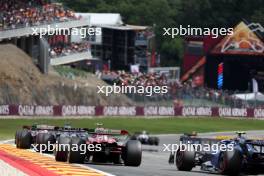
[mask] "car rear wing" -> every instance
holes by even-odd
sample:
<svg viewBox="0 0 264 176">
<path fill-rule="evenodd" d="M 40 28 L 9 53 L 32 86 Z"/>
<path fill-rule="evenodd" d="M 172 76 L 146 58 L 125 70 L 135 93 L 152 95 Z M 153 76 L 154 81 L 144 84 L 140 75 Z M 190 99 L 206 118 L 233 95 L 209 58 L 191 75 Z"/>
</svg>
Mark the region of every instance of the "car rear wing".
<svg viewBox="0 0 264 176">
<path fill-rule="evenodd" d="M 25 129 L 34 130 L 41 130 L 54 131 L 69 132 L 86 132 L 84 131 L 90 132 L 94 132 L 94 129 L 82 128 L 65 127 L 54 126 L 46 125 L 35 125 L 37 126 L 32 125 L 32 126 L 25 125 L 21 128 Z"/>
<path fill-rule="evenodd" d="M 34 130 L 54 130 L 58 128 L 60 127 L 45 125 L 33 125 L 31 126 L 27 125 L 23 125 L 22 127 L 23 129 Z"/>
<path fill-rule="evenodd" d="M 90 134 L 94 134 L 107 135 L 129 135 L 129 132 L 125 130 L 121 130 L 109 129 L 96 129 L 92 132 L 90 132 Z"/>
<path fill-rule="evenodd" d="M 57 131 L 64 132 L 90 132 L 88 133 L 93 132 L 94 132 L 94 129 L 82 128 L 74 128 L 70 127 L 72 128 L 58 127 L 60 128 L 56 129 Z"/>
<path fill-rule="evenodd" d="M 180 140 L 182 143 L 195 144 L 211 144 L 209 145 L 215 144 L 221 141 L 221 139 L 209 138 L 205 138 L 195 137 L 185 136 L 186 135 L 182 136 L 181 135 Z"/>
</svg>

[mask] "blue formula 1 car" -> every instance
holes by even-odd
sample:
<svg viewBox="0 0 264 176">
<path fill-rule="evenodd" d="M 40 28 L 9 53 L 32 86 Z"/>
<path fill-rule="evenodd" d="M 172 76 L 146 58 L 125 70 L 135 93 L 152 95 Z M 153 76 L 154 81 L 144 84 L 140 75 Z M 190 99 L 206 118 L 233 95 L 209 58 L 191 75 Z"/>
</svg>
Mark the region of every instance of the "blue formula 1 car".
<svg viewBox="0 0 264 176">
<path fill-rule="evenodd" d="M 264 173 L 264 140 L 256 139 L 248 139 L 243 136 L 244 132 L 237 132 L 238 136 L 234 138 L 225 139 L 215 138 L 216 139 L 209 138 L 200 138 L 194 135 L 190 135 L 186 134 L 180 137 L 180 144 L 186 144 L 190 145 L 193 150 L 187 149 L 189 150 L 180 150 L 180 148 L 174 152 L 171 153 L 169 160 L 170 165 L 175 163 L 177 168 L 181 171 L 190 171 L 196 166 L 200 166 L 202 171 L 206 171 L 212 173 L 216 173 L 226 175 L 239 175 L 240 173 L 251 174 L 257 174 Z M 200 148 L 207 146 L 206 152 Z M 209 146 L 215 146 L 210 148 Z M 226 148 L 223 147 L 226 146 Z"/>
</svg>

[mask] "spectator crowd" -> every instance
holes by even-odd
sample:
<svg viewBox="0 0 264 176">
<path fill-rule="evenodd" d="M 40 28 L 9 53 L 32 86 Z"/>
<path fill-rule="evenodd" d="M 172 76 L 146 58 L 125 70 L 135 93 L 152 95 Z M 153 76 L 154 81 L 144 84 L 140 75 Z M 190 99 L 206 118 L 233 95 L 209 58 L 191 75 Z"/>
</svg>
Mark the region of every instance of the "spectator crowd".
<svg viewBox="0 0 264 176">
<path fill-rule="evenodd" d="M 140 73 L 142 72 L 136 73 L 130 73 L 123 71 L 107 71 L 102 73 L 104 74 L 102 75 L 108 75 L 112 77 L 114 82 L 119 85 L 123 85 L 128 86 L 128 85 L 139 86 L 160 86 L 167 85 L 167 79 L 165 75 L 161 74 L 162 75 L 155 73 Z"/>
<path fill-rule="evenodd" d="M 62 57 L 60 56 L 65 56 L 69 55 L 73 53 L 79 53 L 87 51 L 89 51 L 90 47 L 90 44 L 87 42 L 75 43 L 77 42 L 73 42 L 66 44 L 67 43 L 62 43 L 55 45 L 51 46 L 49 53 L 51 58 Z"/>
<path fill-rule="evenodd" d="M 168 90 L 169 90 L 168 94 L 161 94 L 150 97 L 150 101 L 155 101 L 159 102 L 165 100 L 172 100 L 175 106 L 182 106 L 186 102 L 190 103 L 195 106 L 215 106 L 216 104 L 225 106 L 238 107 L 250 107 L 255 106 L 254 102 L 250 102 L 235 98 L 232 94 L 239 93 L 234 91 L 234 92 L 222 90 L 218 90 L 209 88 L 202 86 L 196 86 L 194 82 L 191 80 L 182 83 L 176 80 L 174 81 L 168 81 L 167 77 L 163 74 L 155 73 L 130 73 L 123 71 L 105 71 L 101 72 L 96 72 L 97 76 L 109 83 L 115 83 L 119 85 L 149 86 L 164 86 L 164 85 L 168 86 Z M 133 95 L 132 97 L 136 101 L 141 99 L 143 95 Z M 144 97 L 144 101 L 146 101 L 146 97 Z"/>
<path fill-rule="evenodd" d="M 77 18 L 72 10 L 65 9 L 61 4 L 55 3 L 51 3 L 47 0 L 0 0 L 0 30 L 14 29 L 23 27 L 32 26 L 43 24 L 49 24 L 55 22 L 61 22 L 70 20 L 77 19 Z"/>
</svg>

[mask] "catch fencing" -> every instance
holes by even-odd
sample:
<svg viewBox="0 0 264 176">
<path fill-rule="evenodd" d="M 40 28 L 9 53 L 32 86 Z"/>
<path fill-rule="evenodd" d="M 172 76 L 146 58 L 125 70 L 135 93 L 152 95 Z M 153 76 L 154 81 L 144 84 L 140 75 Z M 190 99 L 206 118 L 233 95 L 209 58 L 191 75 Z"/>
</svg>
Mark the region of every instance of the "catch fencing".
<svg viewBox="0 0 264 176">
<path fill-rule="evenodd" d="M 147 96 L 140 94 L 126 94 L 136 105 L 141 106 L 146 106 L 144 105 L 153 106 L 175 106 L 177 103 L 177 106 L 199 106 L 220 107 L 243 108 L 253 108 L 264 107 L 264 101 L 259 101 L 256 99 L 246 100 L 248 92 L 228 91 L 220 90 L 216 90 L 204 88 L 197 88 L 185 87 L 172 90 L 171 88 L 167 94 L 154 94 L 151 96 Z M 244 100 L 236 97 L 235 95 L 240 93 L 244 93 Z"/>
</svg>

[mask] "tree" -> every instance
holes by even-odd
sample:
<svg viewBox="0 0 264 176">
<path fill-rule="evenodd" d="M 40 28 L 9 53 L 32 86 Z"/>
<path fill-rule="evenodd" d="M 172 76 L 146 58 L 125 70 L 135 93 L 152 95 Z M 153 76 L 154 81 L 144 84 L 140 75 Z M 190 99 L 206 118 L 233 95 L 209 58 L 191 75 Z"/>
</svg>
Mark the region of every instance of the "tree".
<svg viewBox="0 0 264 176">
<path fill-rule="evenodd" d="M 170 0 L 104 0 L 59 0 L 69 7 L 79 12 L 89 12 L 112 13 L 120 13 L 124 22 L 130 24 L 155 26 L 155 31 L 158 51 L 161 55 L 161 61 L 164 65 L 169 63 L 173 65 L 181 63 L 183 48 L 183 38 L 172 39 L 164 38 L 163 33 L 163 27 L 177 27 L 181 24 L 186 26 L 191 24 L 191 27 L 211 27 L 209 28 L 218 27 L 233 27 L 243 19 L 249 21 L 259 22 L 264 24 L 264 0 L 258 0 L 251 1 L 247 0 Z"/>
<path fill-rule="evenodd" d="M 254 13 L 251 17 L 251 21 L 253 22 L 257 22 L 261 24 L 262 24 L 263 28 L 264 26 L 264 8 L 254 11 Z"/>
</svg>

